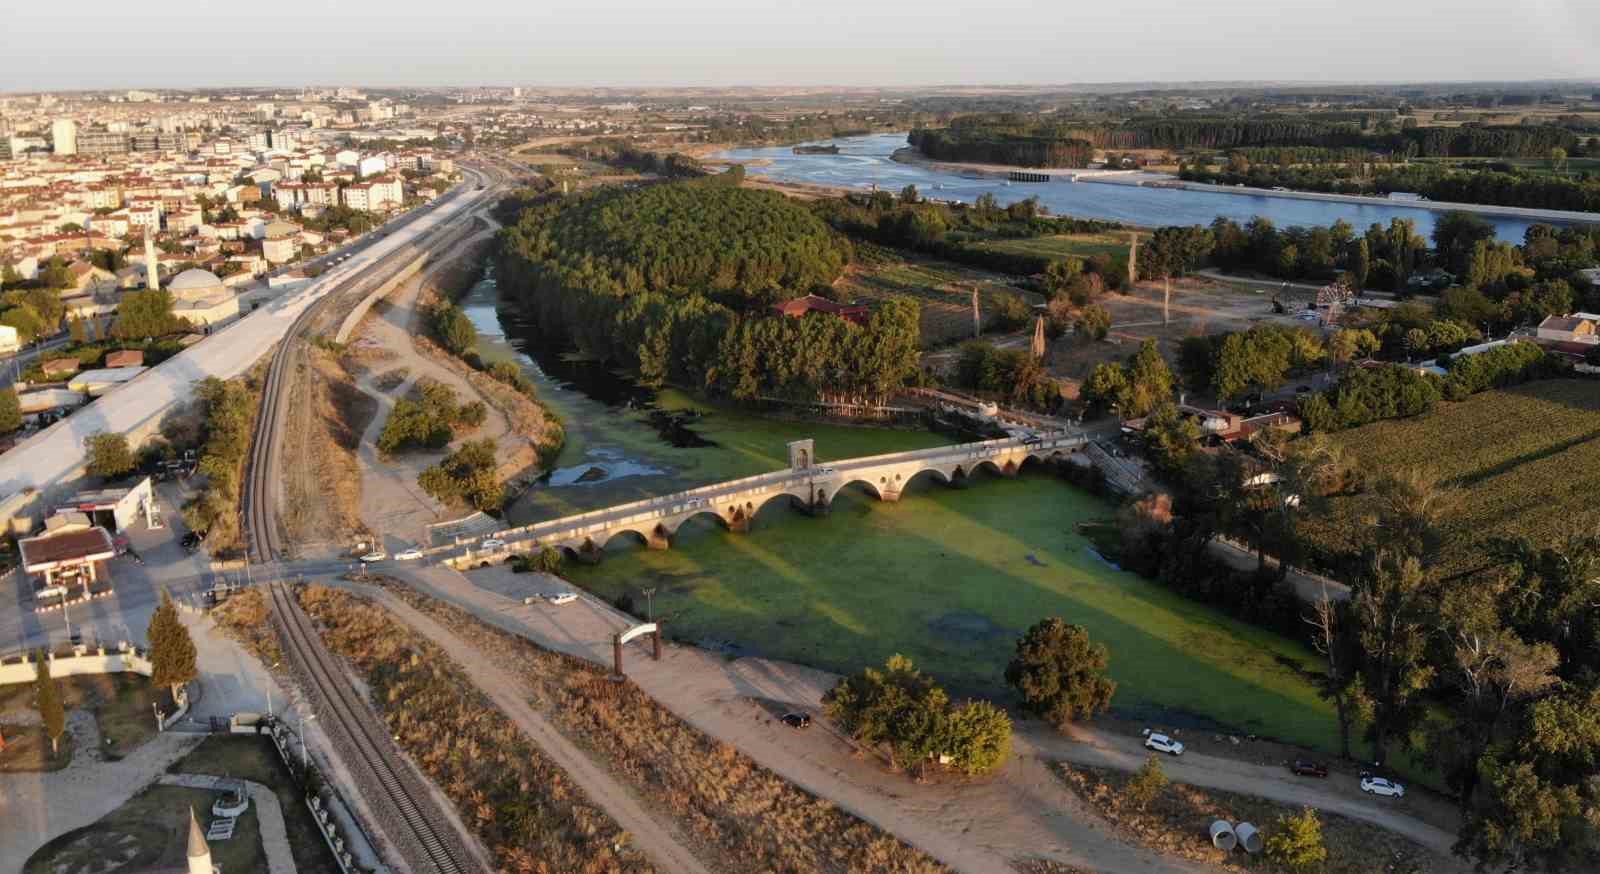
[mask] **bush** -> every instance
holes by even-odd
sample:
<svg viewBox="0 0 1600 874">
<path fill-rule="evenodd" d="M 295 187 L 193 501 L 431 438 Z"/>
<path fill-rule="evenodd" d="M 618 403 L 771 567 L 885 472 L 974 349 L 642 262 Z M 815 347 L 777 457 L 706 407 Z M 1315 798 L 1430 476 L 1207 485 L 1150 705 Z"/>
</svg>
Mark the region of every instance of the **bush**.
<svg viewBox="0 0 1600 874">
<path fill-rule="evenodd" d="M 951 710 L 947 694 L 929 677 L 917 670 L 911 660 L 898 654 L 890 657 L 882 671 L 869 667 L 854 675 L 842 678 L 823 698 L 825 710 L 852 738 L 866 746 L 887 749 L 892 765 L 915 765 L 919 771 L 930 761 L 946 755 L 954 766 L 971 775 L 986 773 L 1002 764 L 1009 749 L 1011 725 L 1004 713 L 986 704 L 971 702 Z"/>
<path fill-rule="evenodd" d="M 1306 806 L 1301 813 L 1293 815 L 1280 815 L 1277 819 L 1277 829 L 1265 839 L 1265 853 L 1268 859 L 1286 868 L 1293 870 L 1309 869 L 1326 861 L 1328 854 L 1324 841 L 1322 825 L 1315 809 Z"/>
<path fill-rule="evenodd" d="M 402 399 L 397 402 L 377 441 L 377 449 L 386 455 L 414 447 L 437 449 L 447 446 L 455 436 L 457 425 L 467 431 L 480 426 L 486 418 L 487 408 L 481 400 L 458 406 L 456 392 L 446 385 L 430 380 L 418 380 L 415 397 Z"/>
<path fill-rule="evenodd" d="M 1169 780 L 1156 757 L 1152 754 L 1129 780 L 1124 789 L 1126 802 L 1136 808 L 1143 810 L 1163 792 L 1169 784 Z"/>
<path fill-rule="evenodd" d="M 496 455 L 497 445 L 492 438 L 465 443 L 439 463 L 425 469 L 419 476 L 418 482 L 426 493 L 445 504 L 464 504 L 481 511 L 498 510 L 505 501 L 505 490 L 497 475 Z"/>
</svg>

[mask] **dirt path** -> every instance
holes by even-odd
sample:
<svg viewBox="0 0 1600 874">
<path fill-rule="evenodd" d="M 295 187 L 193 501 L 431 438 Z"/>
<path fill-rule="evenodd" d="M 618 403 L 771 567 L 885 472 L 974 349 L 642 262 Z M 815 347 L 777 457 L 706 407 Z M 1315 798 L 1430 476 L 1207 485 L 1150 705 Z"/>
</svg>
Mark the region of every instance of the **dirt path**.
<svg viewBox="0 0 1600 874">
<path fill-rule="evenodd" d="M 361 323 L 356 343 L 394 353 L 356 383 L 357 389 L 377 402 L 380 407 L 362 435 L 358 452 L 363 471 L 360 503 L 362 520 L 380 536 L 390 550 L 428 542 L 427 526 L 453 515 L 447 508 L 427 495 L 417 486 L 417 476 L 423 469 L 443 458 L 446 452 L 408 451 L 394 458 L 380 460 L 374 445 L 398 398 L 403 398 L 423 376 L 453 388 L 465 400 L 483 400 L 488 410 L 484 423 L 466 439 L 494 438 L 499 444 L 500 459 L 504 464 L 520 451 L 517 440 L 504 439 L 513 435 L 513 427 L 500 408 L 457 373 L 417 351 L 411 340 L 422 324 L 418 304 L 422 289 L 464 252 L 493 232 L 492 228 L 465 239 L 426 270 L 401 285 Z M 376 386 L 386 375 L 403 370 L 406 374 L 401 384 L 386 392 Z"/>
<path fill-rule="evenodd" d="M 817 710 L 822 693 L 833 684 L 834 675 L 793 664 L 748 658 L 729 661 L 697 649 L 669 645 L 662 663 L 649 662 L 642 648 L 629 649 L 627 673 L 641 688 L 695 727 L 734 746 L 780 776 L 874 824 L 963 872 L 1007 871 L 1014 857 L 1042 856 L 1089 869 L 1111 872 L 1200 872 L 1216 870 L 1202 863 L 1171 858 L 1124 842 L 1099 815 L 1082 803 L 1051 770 L 1047 759 L 1022 742 L 1001 773 L 985 781 L 948 780 L 919 784 L 856 756 L 854 748 L 821 720 L 813 730 L 796 734 L 775 719 L 785 703 Z M 561 608 L 522 605 L 521 595 L 567 587 L 554 579 L 489 571 L 485 578 L 470 580 L 447 567 L 405 568 L 395 574 L 424 593 L 450 601 L 498 627 L 525 636 L 544 646 L 608 665 L 611 655 L 610 635 L 629 622 L 588 598 Z"/>
<path fill-rule="evenodd" d="M 475 683 L 505 714 L 587 794 L 589 800 L 607 811 L 638 845 L 663 871 L 711 874 L 678 837 L 674 829 L 650 816 L 640 801 L 529 705 L 524 684 L 498 667 L 482 653 L 421 612 L 381 589 L 356 586 L 358 592 L 383 604 L 394 616 L 443 649 L 447 655 L 471 674 Z"/>
</svg>

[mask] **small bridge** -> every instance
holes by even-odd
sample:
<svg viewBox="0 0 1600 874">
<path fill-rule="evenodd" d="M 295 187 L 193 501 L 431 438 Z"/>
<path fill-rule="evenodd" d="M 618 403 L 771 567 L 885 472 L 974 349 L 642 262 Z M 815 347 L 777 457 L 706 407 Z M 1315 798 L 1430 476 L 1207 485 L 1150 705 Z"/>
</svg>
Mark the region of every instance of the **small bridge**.
<svg viewBox="0 0 1600 874">
<path fill-rule="evenodd" d="M 953 487 L 960 487 L 975 473 L 983 469 L 1001 476 L 1015 476 L 1026 462 L 1062 459 L 1090 444 L 1090 436 L 1081 432 L 1055 432 L 1033 437 L 1000 439 L 821 463 L 817 463 L 809 439 L 790 444 L 790 468 L 496 532 L 489 536 L 505 541 L 506 547 L 488 550 L 457 546 L 428 550 L 429 558 L 464 569 L 552 547 L 582 559 L 596 559 L 615 537 L 629 537 L 655 549 L 668 549 L 675 534 L 689 520 L 706 515 L 730 531 L 744 532 L 761 509 L 773 499 L 787 499 L 796 509 L 813 514 L 826 512 L 842 489 L 860 487 L 881 501 L 896 501 L 913 480 L 923 475 Z"/>
</svg>

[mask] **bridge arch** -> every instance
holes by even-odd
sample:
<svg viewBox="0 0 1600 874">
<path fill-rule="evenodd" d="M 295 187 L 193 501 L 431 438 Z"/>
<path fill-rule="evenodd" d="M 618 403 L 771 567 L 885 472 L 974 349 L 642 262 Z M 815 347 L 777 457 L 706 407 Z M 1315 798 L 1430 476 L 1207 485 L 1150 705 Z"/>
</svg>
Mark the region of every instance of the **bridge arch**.
<svg viewBox="0 0 1600 874">
<path fill-rule="evenodd" d="M 868 492 L 874 499 L 882 500 L 883 493 L 877 483 L 870 479 L 857 477 L 842 483 L 835 491 L 834 497 L 829 500 L 837 499 L 838 495 L 854 487 L 859 487 L 858 490 Z"/>
<path fill-rule="evenodd" d="M 769 506 L 775 501 L 786 499 L 785 504 L 789 505 L 794 502 L 798 502 L 803 505 L 809 505 L 810 501 L 805 493 L 785 489 L 768 495 L 761 498 L 753 504 L 754 508 L 750 513 L 749 518 L 751 522 L 756 518 Z"/>
<path fill-rule="evenodd" d="M 695 519 L 702 517 L 708 517 L 714 520 L 719 528 L 729 530 L 728 521 L 719 510 L 706 506 L 680 516 L 673 520 L 663 520 L 660 527 L 670 535 L 675 536 L 684 525 Z"/>
<path fill-rule="evenodd" d="M 905 479 L 900 485 L 902 491 L 910 489 L 915 483 L 924 482 L 931 480 L 947 487 L 951 481 L 951 476 L 937 466 L 930 466 L 921 469 Z"/>
<path fill-rule="evenodd" d="M 628 527 L 613 530 L 603 535 L 595 541 L 598 549 L 602 551 L 610 547 L 612 543 L 620 540 L 634 540 L 638 545 L 648 547 L 651 539 L 649 534 L 636 528 Z"/>
</svg>

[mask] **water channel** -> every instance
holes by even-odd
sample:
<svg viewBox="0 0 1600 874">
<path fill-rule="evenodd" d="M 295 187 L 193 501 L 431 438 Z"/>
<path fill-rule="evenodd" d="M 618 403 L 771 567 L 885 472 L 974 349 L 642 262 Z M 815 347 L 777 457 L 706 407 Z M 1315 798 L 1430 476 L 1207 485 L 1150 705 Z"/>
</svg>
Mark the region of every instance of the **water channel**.
<svg viewBox="0 0 1600 874">
<path fill-rule="evenodd" d="M 1013 479 L 978 477 L 971 487 L 955 491 L 919 476 L 898 504 L 845 490 L 825 517 L 806 517 L 775 500 L 760 510 L 748 534 L 731 534 L 705 519 L 685 525 L 668 551 L 649 551 L 618 538 L 594 567 L 569 562 L 563 572 L 575 583 L 611 601 L 627 595 L 679 637 L 739 655 L 764 655 L 843 672 L 904 652 L 958 694 L 1006 697 L 1001 674 L 1021 631 L 1052 614 L 1085 626 L 1111 649 L 1119 715 L 1169 726 L 1225 729 L 1281 737 L 1326 749 L 1335 742 L 1331 712 L 1301 676 L 1314 654 L 1292 641 L 1227 617 L 1103 561 L 1078 532 L 1078 524 L 1110 516 L 1114 507 L 1037 470 Z M 642 390 L 620 374 L 551 349 L 513 300 L 503 300 L 491 274 L 461 302 L 480 332 L 480 355 L 519 363 L 564 423 L 569 438 L 552 475 L 519 499 L 509 515 L 517 522 L 551 517 L 782 467 L 786 441 L 812 436 L 822 460 L 944 444 L 949 439 L 926 431 L 861 428 L 794 421 L 700 403 L 679 392 Z M 681 415 L 683 428 L 659 428 L 661 411 Z"/>
<path fill-rule="evenodd" d="M 1054 214 L 1115 221 L 1141 226 L 1208 224 L 1219 215 L 1243 223 L 1260 215 L 1280 226 L 1327 226 L 1341 218 L 1361 231 L 1373 223 L 1387 224 L 1394 218 L 1412 218 L 1422 236 L 1430 235 L 1438 211 L 1383 203 L 1351 203 L 1259 195 L 1234 194 L 1095 182 L 1007 183 L 1004 179 L 984 178 L 894 161 L 890 155 L 907 145 L 903 132 L 822 141 L 839 147 L 839 154 L 794 154 L 790 146 L 734 149 L 717 156 L 730 161 L 754 162 L 747 172 L 779 181 L 805 183 L 856 189 L 878 188 L 896 192 L 911 183 L 925 196 L 973 203 L 983 192 L 993 194 L 1002 205 L 1035 196 Z M 1498 216 L 1485 216 L 1502 239 L 1520 243 L 1531 220 Z"/>
</svg>

